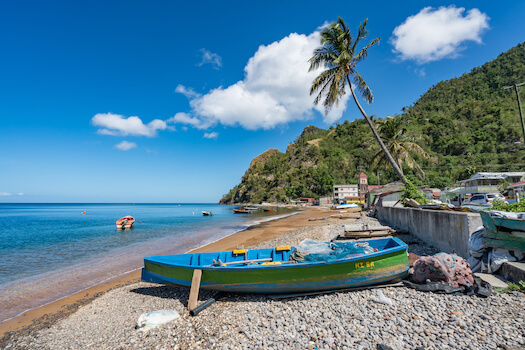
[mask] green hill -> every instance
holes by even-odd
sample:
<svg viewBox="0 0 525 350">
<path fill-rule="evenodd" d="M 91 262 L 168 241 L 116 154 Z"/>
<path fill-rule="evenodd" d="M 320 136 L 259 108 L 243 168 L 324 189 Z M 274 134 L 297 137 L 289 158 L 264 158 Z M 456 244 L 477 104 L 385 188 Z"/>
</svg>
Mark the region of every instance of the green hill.
<svg viewBox="0 0 525 350">
<path fill-rule="evenodd" d="M 425 184 L 435 187 L 451 186 L 458 180 L 464 179 L 478 171 L 513 171 L 522 170 L 525 164 L 525 149 L 516 98 L 514 90 L 503 90 L 505 86 L 525 82 L 525 44 L 522 43 L 499 56 L 494 60 L 474 69 L 460 77 L 441 82 L 432 87 L 411 106 L 404 108 L 404 113 L 398 117 L 402 118 L 408 134 L 431 156 L 429 160 L 416 158 L 427 174 L 424 180 L 417 179 L 409 168 L 402 169 L 415 184 Z M 357 183 L 357 175 L 363 170 L 369 177 L 369 183 L 377 184 L 377 174 L 381 173 L 381 183 L 393 181 L 397 179 L 392 170 L 370 168 L 371 161 L 378 149 L 369 127 L 362 118 L 351 122 L 346 122 L 325 130 L 312 126 L 307 127 L 287 149 L 286 154 L 274 149 L 270 149 L 254 159 L 239 184 L 221 199 L 220 203 L 242 203 L 266 201 L 285 201 L 289 198 L 306 197 L 317 197 L 330 195 L 333 183 Z M 525 103 L 524 85 L 520 94 Z"/>
</svg>

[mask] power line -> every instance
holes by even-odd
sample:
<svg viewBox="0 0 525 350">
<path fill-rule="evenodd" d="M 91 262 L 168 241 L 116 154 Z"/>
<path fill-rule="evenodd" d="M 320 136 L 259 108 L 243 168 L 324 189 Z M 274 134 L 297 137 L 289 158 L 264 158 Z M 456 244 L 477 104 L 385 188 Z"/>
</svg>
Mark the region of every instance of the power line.
<svg viewBox="0 0 525 350">
<path fill-rule="evenodd" d="M 521 103 L 519 95 L 518 86 L 524 85 L 525 83 L 525 82 L 523 83 L 515 84 L 511 86 L 504 87 L 503 89 L 507 89 L 514 88 L 515 90 L 518 103 L 518 106 L 520 117 L 522 129 L 524 140 L 524 145 L 525 143 L 525 125 L 522 112 Z"/>
<path fill-rule="evenodd" d="M 514 163 L 510 164 L 493 164 L 479 165 L 481 164 L 475 165 L 469 165 L 468 166 L 473 167 L 489 167 L 508 166 L 525 166 L 525 163 Z M 466 168 L 467 166 L 467 165 L 443 165 L 441 166 L 440 166 L 420 167 L 423 169 L 448 168 Z"/>
</svg>

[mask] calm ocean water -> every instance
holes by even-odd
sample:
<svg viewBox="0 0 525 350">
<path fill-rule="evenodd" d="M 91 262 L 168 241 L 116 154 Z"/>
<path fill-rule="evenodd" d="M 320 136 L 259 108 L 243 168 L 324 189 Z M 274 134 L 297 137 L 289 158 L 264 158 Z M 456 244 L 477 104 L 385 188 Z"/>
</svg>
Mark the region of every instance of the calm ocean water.
<svg viewBox="0 0 525 350">
<path fill-rule="evenodd" d="M 141 268 L 144 256 L 183 253 L 245 229 L 250 226 L 276 217 L 290 215 L 291 211 L 280 211 L 276 213 L 265 213 L 261 211 L 248 215 L 234 214 L 231 206 L 211 204 L 0 204 L 0 312 L 0 322 L 13 317 L 26 310 L 40 306 L 131 271 Z M 131 230 L 116 230 L 115 220 L 125 215 L 132 215 L 137 220 Z M 211 211 L 215 214 L 211 217 L 203 216 L 201 211 Z"/>
</svg>

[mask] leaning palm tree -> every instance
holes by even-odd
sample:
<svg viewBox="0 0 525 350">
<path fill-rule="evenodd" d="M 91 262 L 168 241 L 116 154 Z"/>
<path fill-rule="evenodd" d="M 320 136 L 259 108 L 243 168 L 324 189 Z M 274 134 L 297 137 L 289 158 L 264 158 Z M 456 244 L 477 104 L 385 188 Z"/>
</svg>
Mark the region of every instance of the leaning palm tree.
<svg viewBox="0 0 525 350">
<path fill-rule="evenodd" d="M 414 140 L 407 136 L 401 117 L 392 117 L 390 116 L 385 119 L 377 121 L 379 133 L 386 145 L 386 148 L 396 161 L 402 172 L 402 163 L 406 164 L 411 169 L 415 171 L 420 178 L 424 178 L 425 174 L 420 166 L 412 156 L 412 154 L 417 154 L 428 160 L 429 156 L 419 145 L 414 142 Z M 374 157 L 372 161 L 372 166 L 376 166 L 378 167 L 383 164 L 388 168 L 389 164 L 384 152 L 381 149 Z"/>
<path fill-rule="evenodd" d="M 364 80 L 356 70 L 356 65 L 366 57 L 369 48 L 381 39 L 379 37 L 373 40 L 358 52 L 356 52 L 356 46 L 369 35 L 366 29 L 367 18 L 362 22 L 358 29 L 357 37 L 353 37 L 342 18 L 338 17 L 337 21 L 321 31 L 321 47 L 315 50 L 314 56 L 310 58 L 310 71 L 323 67 L 327 68 L 313 81 L 310 92 L 311 95 L 317 93 L 313 103 L 317 105 L 324 97 L 325 114 L 329 112 L 333 105 L 337 105 L 340 99 L 346 92 L 347 83 L 357 106 L 372 130 L 373 134 L 391 165 L 401 180 L 405 183 L 406 179 L 398 165 L 387 149 L 380 137 L 371 120 L 365 112 L 358 100 L 349 77 L 352 76 L 355 87 L 367 103 L 371 103 L 373 99 L 373 93 Z"/>
</svg>

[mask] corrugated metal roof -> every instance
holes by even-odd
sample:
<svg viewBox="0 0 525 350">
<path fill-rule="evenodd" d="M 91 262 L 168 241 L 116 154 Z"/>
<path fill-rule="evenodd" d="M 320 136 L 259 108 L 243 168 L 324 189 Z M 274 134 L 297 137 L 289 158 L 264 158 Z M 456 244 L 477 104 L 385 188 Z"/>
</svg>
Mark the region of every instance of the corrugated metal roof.
<svg viewBox="0 0 525 350">
<path fill-rule="evenodd" d="M 456 182 L 461 183 L 463 183 L 468 182 L 479 179 L 505 179 L 508 177 L 515 177 L 519 176 L 521 177 L 525 177 L 525 172 L 480 172 L 476 173 L 468 179 L 459 181 Z"/>
</svg>

